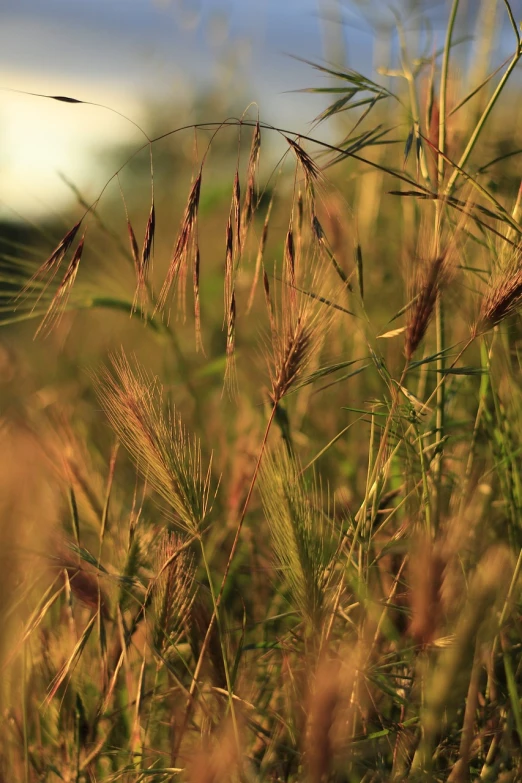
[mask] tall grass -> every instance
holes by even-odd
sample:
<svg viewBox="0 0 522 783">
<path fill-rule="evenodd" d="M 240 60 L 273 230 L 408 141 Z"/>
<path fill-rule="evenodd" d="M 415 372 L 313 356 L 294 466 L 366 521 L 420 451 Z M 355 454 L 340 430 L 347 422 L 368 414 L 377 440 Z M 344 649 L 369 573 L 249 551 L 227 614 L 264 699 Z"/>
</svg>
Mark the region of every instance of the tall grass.
<svg viewBox="0 0 522 783">
<path fill-rule="evenodd" d="M 78 213 L 39 264 L 16 243 L 1 256 L 1 320 L 13 339 L 0 358 L 5 370 L 2 473 L 2 658 L 0 780 L 34 781 L 298 780 L 325 781 L 514 781 L 522 779 L 522 677 L 519 624 L 522 529 L 520 310 L 522 303 L 519 156 L 520 136 L 515 115 L 503 102 L 522 52 L 514 8 L 505 0 L 497 6 L 510 25 L 515 52 L 501 70 L 474 62 L 480 81 L 461 89 L 456 35 L 465 5 L 453 0 L 443 47 L 427 46 L 397 17 L 398 62 L 372 79 L 348 68 L 318 65 L 333 101 L 306 137 L 248 115 L 145 136 L 152 180 L 138 208 L 128 197 L 123 165 L 91 204 L 78 194 Z M 183 130 L 199 140 L 177 234 L 171 237 L 170 202 L 158 188 L 162 144 L 176 144 Z M 229 134 L 230 179 L 211 208 L 206 198 L 216 181 L 212 151 Z M 283 140 L 284 154 L 275 171 L 264 164 L 268 137 Z M 487 50 L 485 29 L 477 43 L 466 42 L 469 61 Z M 322 140 L 322 124 L 335 122 L 339 143 Z M 36 344 L 24 329 L 36 320 Z"/>
</svg>

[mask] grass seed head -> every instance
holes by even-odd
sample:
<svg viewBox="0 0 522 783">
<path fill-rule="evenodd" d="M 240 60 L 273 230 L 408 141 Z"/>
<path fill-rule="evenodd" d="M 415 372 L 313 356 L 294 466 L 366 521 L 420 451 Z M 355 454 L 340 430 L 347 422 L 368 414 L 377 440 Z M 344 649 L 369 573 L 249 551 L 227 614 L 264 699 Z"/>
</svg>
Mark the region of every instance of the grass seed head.
<svg viewBox="0 0 522 783">
<path fill-rule="evenodd" d="M 154 597 L 155 619 L 153 639 L 155 647 L 164 653 L 171 644 L 177 644 L 181 635 L 186 630 L 192 604 L 195 596 L 194 587 L 195 567 L 191 556 L 186 549 L 181 550 L 184 541 L 175 534 L 165 530 L 161 538 L 156 555 L 156 579 L 154 589 Z"/>
<path fill-rule="evenodd" d="M 158 298 L 157 309 L 162 310 L 166 305 L 172 286 L 177 279 L 181 270 L 186 264 L 191 241 L 195 236 L 197 228 L 197 223 L 202 177 L 202 170 L 201 168 L 191 187 L 181 224 L 181 226 L 178 236 L 171 258 L 167 274 Z"/>
<path fill-rule="evenodd" d="M 417 275 L 417 281 L 415 287 L 415 302 L 409 311 L 405 342 L 405 359 L 410 360 L 423 339 L 434 312 L 436 303 L 445 280 L 446 268 L 446 254 L 441 254 L 422 265 Z"/>
<path fill-rule="evenodd" d="M 501 323 L 507 318 L 518 310 L 522 304 L 522 249 L 518 249 L 504 269 L 496 271 L 492 277 L 487 291 L 482 300 L 478 321 L 475 328 L 477 333 L 484 332 Z"/>
<path fill-rule="evenodd" d="M 190 439 L 176 410 L 164 411 L 163 392 L 157 380 L 149 375 L 137 365 L 133 368 L 123 352 L 113 358 L 113 373 L 106 369 L 101 373 L 98 383 L 98 393 L 112 427 L 129 452 L 137 467 L 151 486 L 175 512 L 178 525 L 193 535 L 197 535 L 208 512 L 210 472 L 203 474 L 200 444 L 196 438 Z"/>
</svg>

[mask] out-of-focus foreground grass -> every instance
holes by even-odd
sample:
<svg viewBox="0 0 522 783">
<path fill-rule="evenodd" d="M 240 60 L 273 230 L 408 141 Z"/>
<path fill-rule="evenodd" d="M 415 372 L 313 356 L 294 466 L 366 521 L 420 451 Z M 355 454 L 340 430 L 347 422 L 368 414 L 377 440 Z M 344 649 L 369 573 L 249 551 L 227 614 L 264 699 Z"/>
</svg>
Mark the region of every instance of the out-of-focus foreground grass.
<svg viewBox="0 0 522 783">
<path fill-rule="evenodd" d="M 487 8 L 478 39 L 456 43 L 454 23 L 461 9 L 457 0 L 450 9 L 444 46 L 420 51 L 418 40 L 398 29 L 399 52 L 393 71 L 365 76 L 340 67 L 323 74 L 333 104 L 306 138 L 267 127 L 251 110 L 238 121 L 211 116 L 212 123 L 149 142 L 111 181 L 99 202 L 87 205 L 79 192 L 74 213 L 31 232 L 6 226 L 1 242 L 1 559 L 0 779 L 5 781 L 270 780 L 298 781 L 521 780 L 522 678 L 519 617 L 522 528 L 520 306 L 522 299 L 520 196 L 521 107 L 516 100 L 517 67 L 522 50 L 514 8 L 499 2 L 495 19 L 508 16 L 514 55 L 498 70 L 489 67 Z M 282 156 L 275 166 L 270 140 L 278 139 Z"/>
</svg>

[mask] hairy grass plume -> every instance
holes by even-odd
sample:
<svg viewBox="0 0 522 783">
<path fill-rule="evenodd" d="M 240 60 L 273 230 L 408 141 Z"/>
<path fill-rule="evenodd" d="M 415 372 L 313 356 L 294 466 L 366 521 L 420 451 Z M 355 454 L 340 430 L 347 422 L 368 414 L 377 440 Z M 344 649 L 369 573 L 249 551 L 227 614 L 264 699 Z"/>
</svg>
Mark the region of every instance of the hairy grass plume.
<svg viewBox="0 0 522 783">
<path fill-rule="evenodd" d="M 306 480 L 295 457 L 289 455 L 287 450 L 281 448 L 276 452 L 267 454 L 261 469 L 259 487 L 276 563 L 289 587 L 292 603 L 300 612 L 310 628 L 319 634 L 332 597 L 333 564 L 335 549 L 335 533 L 333 525 L 324 506 L 319 487 L 314 476 L 310 481 Z"/>
<path fill-rule="evenodd" d="M 122 352 L 112 360 L 113 372 L 105 369 L 100 373 L 98 385 L 99 397 L 112 427 L 129 452 L 139 470 L 147 481 L 175 513 L 177 524 L 192 535 L 199 535 L 206 519 L 209 508 L 210 480 L 210 465 L 205 475 L 203 469 L 200 445 L 196 437 L 190 439 L 175 409 L 164 410 L 165 402 L 162 389 L 158 381 L 137 365 L 133 368 Z"/>
<path fill-rule="evenodd" d="M 482 300 L 478 319 L 475 329 L 477 333 L 484 332 L 501 323 L 511 315 L 518 311 L 522 303 L 522 250 L 518 247 L 512 254 L 507 263 L 496 269 L 490 279 L 488 288 Z"/>
</svg>

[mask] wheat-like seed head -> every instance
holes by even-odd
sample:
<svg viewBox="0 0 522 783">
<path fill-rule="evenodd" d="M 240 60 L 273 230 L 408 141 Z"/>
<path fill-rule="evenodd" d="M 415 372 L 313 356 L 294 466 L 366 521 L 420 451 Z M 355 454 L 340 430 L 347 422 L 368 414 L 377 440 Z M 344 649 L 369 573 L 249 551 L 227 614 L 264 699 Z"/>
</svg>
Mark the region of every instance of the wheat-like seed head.
<svg viewBox="0 0 522 783">
<path fill-rule="evenodd" d="M 203 474 L 200 444 L 196 438 L 190 439 L 175 409 L 165 412 L 162 389 L 158 381 L 137 365 L 133 368 L 123 352 L 113 358 L 113 373 L 106 369 L 101 373 L 98 383 L 98 394 L 111 424 L 120 439 L 128 450 L 136 465 L 153 488 L 175 512 L 179 526 L 193 535 L 198 534 L 208 512 L 210 485 L 210 468 Z"/>
</svg>

